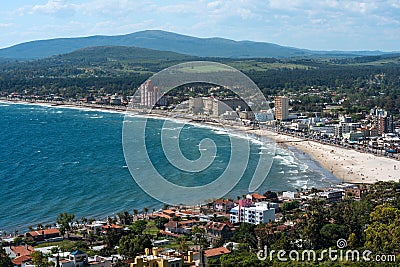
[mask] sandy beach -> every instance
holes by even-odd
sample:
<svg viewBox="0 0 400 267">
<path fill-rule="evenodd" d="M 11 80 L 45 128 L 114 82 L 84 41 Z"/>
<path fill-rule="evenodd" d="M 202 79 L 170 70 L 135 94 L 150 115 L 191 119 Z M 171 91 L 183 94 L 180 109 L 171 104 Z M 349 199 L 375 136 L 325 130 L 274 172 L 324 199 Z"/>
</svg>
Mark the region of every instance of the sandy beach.
<svg viewBox="0 0 400 267">
<path fill-rule="evenodd" d="M 264 129 L 254 130 L 244 126 L 222 125 L 218 123 L 199 123 L 206 127 L 227 127 L 235 130 L 239 132 L 243 132 L 265 136 L 279 142 L 284 142 L 285 145 L 292 146 L 309 155 L 324 168 L 330 172 L 339 179 L 351 183 L 374 183 L 380 181 L 400 181 L 400 162 L 396 160 L 384 157 L 380 157 L 369 153 L 362 153 L 358 151 L 323 144 L 313 141 L 304 141 L 300 142 L 302 139 L 282 134 L 280 134 Z M 32 104 L 57 107 L 98 110 L 106 112 L 112 112 L 125 113 L 126 111 L 121 109 L 109 108 L 93 105 L 78 105 L 68 104 L 55 106 L 50 103 L 46 103 L 15 101 L 10 101 L 0 100 L 3 103 L 9 103 Z M 167 114 L 154 113 L 146 115 L 150 117 L 167 118 Z M 190 118 L 180 117 L 171 117 L 171 119 L 179 120 L 183 122 L 189 122 Z"/>
<path fill-rule="evenodd" d="M 295 142 L 297 141 L 301 141 L 302 139 L 285 135 L 272 132 L 272 131 L 262 129 L 253 131 L 251 132 L 271 138 L 279 142 L 285 142 L 286 145 L 294 147 L 310 155 L 313 159 L 339 179 L 351 183 L 374 183 L 380 181 L 400 181 L 400 162 L 393 159 L 383 157 L 379 157 L 369 153 L 363 153 L 353 150 L 323 144 L 313 141 L 309 141 Z"/>
</svg>

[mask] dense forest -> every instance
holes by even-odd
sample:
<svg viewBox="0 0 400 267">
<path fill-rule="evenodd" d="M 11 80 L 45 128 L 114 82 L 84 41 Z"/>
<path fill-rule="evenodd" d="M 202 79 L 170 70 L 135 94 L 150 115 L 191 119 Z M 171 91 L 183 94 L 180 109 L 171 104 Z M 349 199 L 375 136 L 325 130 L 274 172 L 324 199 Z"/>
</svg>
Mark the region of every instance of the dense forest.
<svg viewBox="0 0 400 267">
<path fill-rule="evenodd" d="M 246 59 L 202 58 L 170 52 L 128 47 L 93 47 L 79 50 L 71 53 L 38 60 L 20 62 L 16 61 L 0 62 L 0 91 L 3 95 L 15 92 L 30 95 L 34 94 L 39 95 L 55 94 L 68 98 L 78 98 L 93 93 L 100 95 L 115 93 L 126 95 L 132 95 L 137 87 L 153 74 L 165 68 L 179 63 L 196 60 L 214 61 L 226 64 L 238 69 L 250 77 L 259 87 L 266 97 L 281 94 L 289 95 L 292 100 L 292 105 L 295 111 L 320 111 L 325 104 L 337 103 L 341 100 L 344 107 L 353 112 L 357 112 L 377 106 L 384 108 L 394 113 L 399 113 L 400 103 L 400 55 L 390 55 L 332 59 L 327 58 L 315 59 L 300 58 L 286 59 L 265 58 L 259 59 Z"/>
</svg>

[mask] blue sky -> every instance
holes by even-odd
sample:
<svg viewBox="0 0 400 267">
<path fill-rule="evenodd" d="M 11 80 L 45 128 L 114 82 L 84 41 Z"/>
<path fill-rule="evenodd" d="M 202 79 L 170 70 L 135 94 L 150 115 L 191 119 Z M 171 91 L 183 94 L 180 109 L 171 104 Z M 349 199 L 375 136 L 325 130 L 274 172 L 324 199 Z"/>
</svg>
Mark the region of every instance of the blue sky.
<svg viewBox="0 0 400 267">
<path fill-rule="evenodd" d="M 41 0 L 37 1 L 24 0 L 0 2 L 0 48 L 27 41 L 60 37 L 70 37 L 96 35 L 119 35 L 149 29 L 160 29 L 200 37 L 221 37 L 237 40 L 248 40 L 270 42 L 290 46 L 318 50 L 369 50 L 400 51 L 400 0 L 353 1 L 339 0 L 218 0 L 211 1 L 201 0 L 188 1 L 112 0 Z"/>
</svg>

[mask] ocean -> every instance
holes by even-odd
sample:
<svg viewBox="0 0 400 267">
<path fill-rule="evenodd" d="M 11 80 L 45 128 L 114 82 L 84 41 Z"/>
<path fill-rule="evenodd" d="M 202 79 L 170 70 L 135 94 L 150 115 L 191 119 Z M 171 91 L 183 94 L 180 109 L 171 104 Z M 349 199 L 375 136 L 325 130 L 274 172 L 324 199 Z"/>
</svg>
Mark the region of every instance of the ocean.
<svg viewBox="0 0 400 267">
<path fill-rule="evenodd" d="M 59 212 L 74 213 L 77 219 L 83 217 L 101 219 L 114 215 L 120 211 L 146 208 L 159 209 L 164 205 L 145 193 L 136 183 L 130 173 L 124 158 L 122 143 L 122 130 L 124 114 L 85 109 L 78 109 L 33 105 L 0 103 L 0 231 L 12 232 L 17 229 L 21 231 L 38 224 L 54 223 Z M 216 161 L 207 169 L 207 173 L 178 173 L 174 167 L 170 165 L 159 149 L 160 137 L 159 133 L 164 120 L 151 118 L 148 138 L 145 143 L 154 151 L 150 158 L 156 165 L 156 169 L 171 182 L 188 186 L 196 186 L 210 183 L 215 176 L 221 173 L 229 158 L 224 148 L 229 148 L 229 135 L 217 129 L 187 125 L 181 133 L 180 146 L 184 155 L 195 160 L 200 154 L 199 149 L 194 149 L 202 138 L 210 138 L 217 144 L 218 152 Z M 326 187 L 339 182 L 335 177 L 322 168 L 307 155 L 292 148 L 277 147 L 271 169 L 266 179 L 257 191 L 262 193 L 268 190 L 275 191 L 294 190 L 303 188 Z M 249 165 L 241 180 L 226 196 L 234 198 L 248 193 L 248 186 L 258 160 L 258 156 L 263 146 L 263 140 L 252 135 Z M 239 135 L 233 138 L 245 139 Z"/>
</svg>

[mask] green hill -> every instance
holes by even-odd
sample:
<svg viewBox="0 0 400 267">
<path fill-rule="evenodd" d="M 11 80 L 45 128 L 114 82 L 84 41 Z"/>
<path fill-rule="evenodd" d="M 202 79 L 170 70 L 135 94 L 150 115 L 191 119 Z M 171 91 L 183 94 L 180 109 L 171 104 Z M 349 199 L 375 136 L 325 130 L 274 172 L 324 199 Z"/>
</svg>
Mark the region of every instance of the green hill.
<svg viewBox="0 0 400 267">
<path fill-rule="evenodd" d="M 69 53 L 82 48 L 97 46 L 131 46 L 173 52 L 195 56 L 206 57 L 245 58 L 265 58 L 269 57 L 282 58 L 292 57 L 329 56 L 333 55 L 337 57 L 363 55 L 379 55 L 384 53 L 377 51 L 365 51 L 347 52 L 335 51 L 331 52 L 327 51 L 314 51 L 283 46 L 275 44 L 262 42 L 242 41 L 236 41 L 220 38 L 199 38 L 168 32 L 156 30 L 147 30 L 124 35 L 112 36 L 96 36 L 73 38 L 62 38 L 27 42 L 2 49 L 0 49 L 0 58 L 19 59 L 34 59 L 45 58 L 50 56 Z"/>
</svg>

